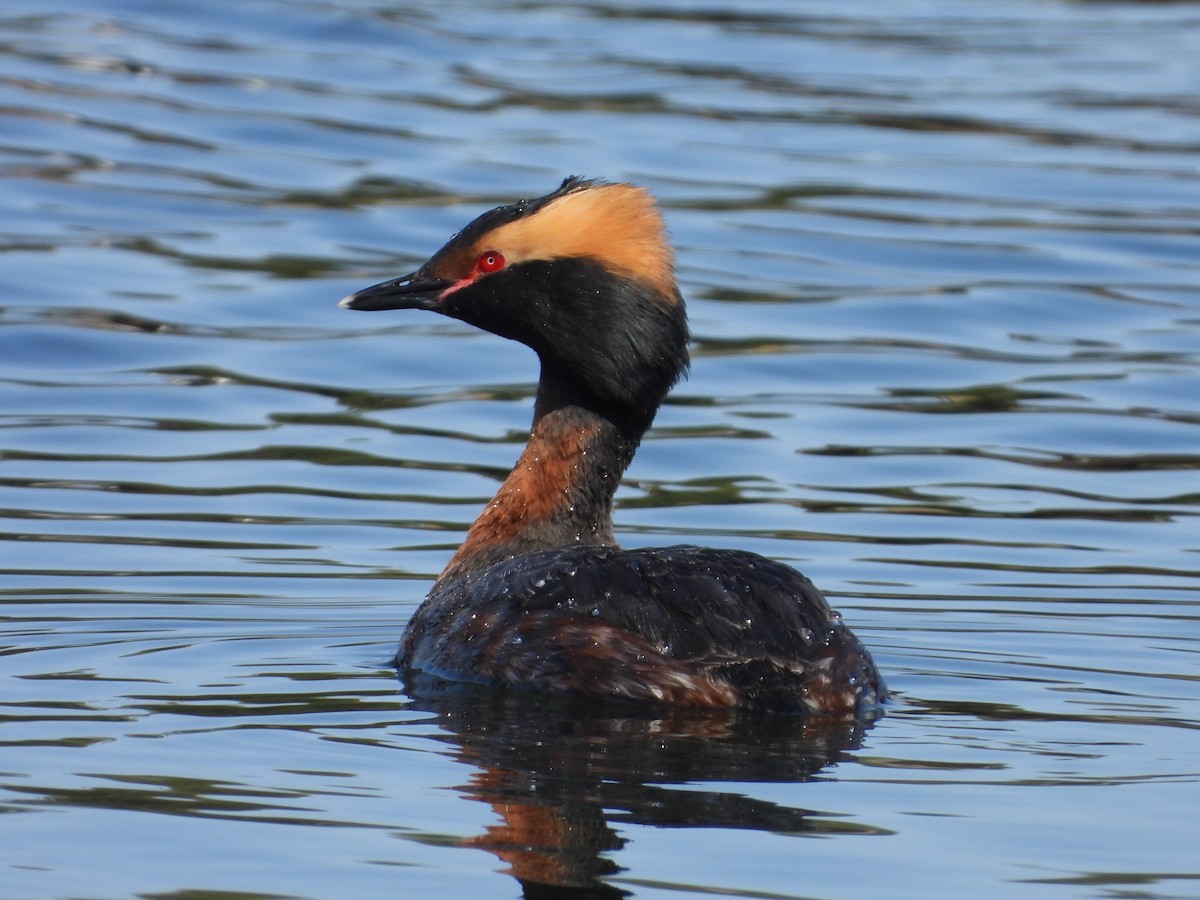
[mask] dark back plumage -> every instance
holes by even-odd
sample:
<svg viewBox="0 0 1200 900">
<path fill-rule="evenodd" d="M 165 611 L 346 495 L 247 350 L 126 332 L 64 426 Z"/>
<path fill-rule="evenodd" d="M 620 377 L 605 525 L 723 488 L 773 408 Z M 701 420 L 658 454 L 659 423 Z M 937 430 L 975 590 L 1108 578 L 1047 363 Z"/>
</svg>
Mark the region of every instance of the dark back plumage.
<svg viewBox="0 0 1200 900">
<path fill-rule="evenodd" d="M 743 705 L 776 711 L 820 713 L 833 706 L 856 712 L 872 709 L 879 700 L 871 657 L 809 580 L 791 567 L 750 552 L 687 546 L 634 550 L 582 546 L 549 550 L 517 556 L 491 566 L 476 577 L 459 580 L 436 588 L 415 616 L 398 655 L 399 666 L 451 677 L 468 670 L 483 679 L 534 691 L 546 683 L 570 684 L 572 693 L 601 699 L 664 700 L 697 689 L 680 671 L 698 672 L 719 689 L 700 705 Z M 669 660 L 674 666 L 644 666 L 646 658 Z"/>
</svg>

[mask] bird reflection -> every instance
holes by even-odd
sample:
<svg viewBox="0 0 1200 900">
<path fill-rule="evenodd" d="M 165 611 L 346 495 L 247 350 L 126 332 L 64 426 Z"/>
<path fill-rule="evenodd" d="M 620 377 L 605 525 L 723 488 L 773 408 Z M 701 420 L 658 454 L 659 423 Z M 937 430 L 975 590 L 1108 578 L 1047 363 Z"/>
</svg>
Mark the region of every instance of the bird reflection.
<svg viewBox="0 0 1200 900">
<path fill-rule="evenodd" d="M 442 683 L 414 691 L 414 708 L 432 713 L 442 739 L 456 748 L 456 757 L 477 769 L 460 789 L 465 796 L 491 805 L 499 821 L 464 844 L 491 852 L 506 863 L 528 898 L 621 898 L 630 894 L 606 880 L 622 871 L 612 856 L 626 844 L 619 827 L 624 823 L 665 827 L 716 827 L 790 833 L 817 832 L 831 828 L 831 822 L 809 811 L 741 795 L 730 782 L 794 783 L 810 780 L 857 749 L 869 722 L 758 714 L 734 710 L 684 710 L 668 708 L 623 708 L 493 688 Z M 836 830 L 843 833 L 855 827 L 839 819 Z"/>
</svg>

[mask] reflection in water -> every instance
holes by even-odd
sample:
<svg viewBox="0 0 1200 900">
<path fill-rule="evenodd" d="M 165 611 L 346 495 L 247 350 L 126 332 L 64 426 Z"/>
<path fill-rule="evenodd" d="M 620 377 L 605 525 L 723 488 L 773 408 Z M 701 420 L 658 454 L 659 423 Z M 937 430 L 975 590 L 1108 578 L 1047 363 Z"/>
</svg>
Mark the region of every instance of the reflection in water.
<svg viewBox="0 0 1200 900">
<path fill-rule="evenodd" d="M 466 797 L 489 804 L 501 821 L 468 843 L 497 855 L 522 885 L 524 896 L 623 897 L 628 893 L 602 880 L 622 870 L 609 855 L 626 844 L 617 827 L 622 823 L 663 827 L 703 827 L 789 833 L 824 832 L 878 834 L 879 828 L 825 819 L 812 810 L 792 808 L 717 787 L 730 782 L 794 783 L 810 780 L 857 749 L 868 725 L 860 721 L 757 714 L 726 710 L 704 711 L 601 705 L 477 686 L 444 685 L 422 691 L 414 708 L 434 713 L 444 740 L 456 747 L 456 757 L 478 769 L 461 789 Z"/>
</svg>

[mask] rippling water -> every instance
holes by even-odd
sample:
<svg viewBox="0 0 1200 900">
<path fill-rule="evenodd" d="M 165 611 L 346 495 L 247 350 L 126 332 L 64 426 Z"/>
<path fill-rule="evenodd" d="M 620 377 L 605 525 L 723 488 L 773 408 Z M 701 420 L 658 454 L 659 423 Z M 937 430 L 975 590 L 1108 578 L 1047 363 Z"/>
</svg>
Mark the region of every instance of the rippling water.
<svg viewBox="0 0 1200 900">
<path fill-rule="evenodd" d="M 9 0 L 0 18 L 0 512 L 0 896 L 262 896 L 577 897 L 1188 897 L 1200 892 L 1195 849 L 1200 757 L 1198 515 L 1200 484 L 1200 6 L 1188 3 L 674 3 L 107 2 Z M 570 173 L 640 181 L 661 196 L 674 234 L 695 334 L 693 376 L 664 407 L 619 496 L 619 535 L 626 545 L 697 542 L 749 548 L 797 564 L 822 586 L 874 652 L 898 698 L 874 728 L 671 715 L 624 718 L 500 697 L 405 698 L 385 662 L 410 612 L 520 450 L 537 370 L 526 349 L 419 313 L 361 316 L 334 308 L 349 289 L 407 270 L 484 207 L 545 192 Z"/>
</svg>

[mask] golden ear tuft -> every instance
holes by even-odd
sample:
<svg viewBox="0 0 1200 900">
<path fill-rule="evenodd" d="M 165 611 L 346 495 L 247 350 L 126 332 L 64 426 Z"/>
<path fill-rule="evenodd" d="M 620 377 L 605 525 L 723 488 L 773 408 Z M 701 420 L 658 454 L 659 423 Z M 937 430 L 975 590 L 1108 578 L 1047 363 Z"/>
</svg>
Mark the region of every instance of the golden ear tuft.
<svg viewBox="0 0 1200 900">
<path fill-rule="evenodd" d="M 593 185 L 564 193 L 530 215 L 505 224 L 481 239 L 491 248 L 499 249 L 510 262 L 576 257 L 591 258 L 622 274 L 645 282 L 665 299 L 672 300 L 676 297 L 674 258 L 662 216 L 652 196 L 644 188 L 622 183 Z"/>
</svg>

